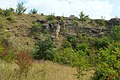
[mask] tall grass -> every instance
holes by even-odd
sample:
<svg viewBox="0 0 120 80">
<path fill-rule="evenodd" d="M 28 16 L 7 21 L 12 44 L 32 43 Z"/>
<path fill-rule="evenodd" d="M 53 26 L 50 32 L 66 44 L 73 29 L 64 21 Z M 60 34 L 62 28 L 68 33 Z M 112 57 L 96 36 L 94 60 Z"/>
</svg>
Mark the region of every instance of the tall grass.
<svg viewBox="0 0 120 80">
<path fill-rule="evenodd" d="M 46 61 L 35 61 L 31 64 L 32 66 L 30 67 L 28 73 L 27 71 L 27 76 L 22 75 L 21 77 L 17 76 L 20 74 L 17 72 L 19 69 L 19 65 L 17 65 L 17 64 L 13 62 L 14 63 L 9 63 L 4 61 L 0 61 L 0 80 L 77 80 L 76 76 L 74 74 L 78 73 L 77 72 L 76 68 L 74 68 L 64 65 L 60 65 L 52 62 Z M 85 76 L 83 76 L 83 80 L 90 80 L 90 77 L 93 76 L 93 72 L 91 69 L 90 72 L 89 70 Z"/>
</svg>

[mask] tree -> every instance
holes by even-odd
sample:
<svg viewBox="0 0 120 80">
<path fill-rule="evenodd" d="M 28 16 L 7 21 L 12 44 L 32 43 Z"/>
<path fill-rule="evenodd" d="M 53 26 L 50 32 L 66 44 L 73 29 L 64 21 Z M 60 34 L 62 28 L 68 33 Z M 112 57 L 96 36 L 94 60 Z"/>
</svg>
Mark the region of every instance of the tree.
<svg viewBox="0 0 120 80">
<path fill-rule="evenodd" d="M 110 33 L 111 38 L 116 42 L 119 42 L 120 40 L 120 26 L 115 26 L 111 28 Z"/>
<path fill-rule="evenodd" d="M 84 11 L 80 12 L 80 16 L 79 14 L 81 20 L 84 21 L 85 21 L 90 18 L 89 17 L 88 15 L 84 15 L 86 14 L 82 12 Z"/>
<path fill-rule="evenodd" d="M 52 60 L 53 58 L 54 50 L 53 52 L 54 45 L 52 40 L 50 39 L 46 39 L 48 40 L 40 41 L 35 45 L 37 45 L 35 53 L 33 53 L 33 58 L 38 60 L 42 59 L 45 60 Z"/>
<path fill-rule="evenodd" d="M 94 76 L 92 80 L 120 80 L 120 48 L 115 47 L 115 46 L 112 45 L 110 46 L 109 47 L 104 49 L 100 49 L 98 52 L 97 68 L 95 69 L 97 69 Z"/>
<path fill-rule="evenodd" d="M 23 2 L 19 2 L 17 5 L 17 7 L 16 11 L 18 14 L 19 15 L 24 13 L 24 12 L 28 9 L 23 6 L 25 4 Z"/>
<path fill-rule="evenodd" d="M 37 10 L 34 8 L 32 9 L 31 9 L 29 13 L 32 14 L 37 14 Z"/>
</svg>

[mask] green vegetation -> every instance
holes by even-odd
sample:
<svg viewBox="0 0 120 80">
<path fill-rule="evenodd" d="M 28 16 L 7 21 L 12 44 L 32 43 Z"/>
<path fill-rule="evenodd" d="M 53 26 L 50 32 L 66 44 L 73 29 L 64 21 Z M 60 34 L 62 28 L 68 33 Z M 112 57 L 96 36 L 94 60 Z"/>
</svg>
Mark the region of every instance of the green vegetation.
<svg viewBox="0 0 120 80">
<path fill-rule="evenodd" d="M 17 5 L 16 12 L 18 15 L 22 14 L 28 9 L 24 7 L 24 3 L 23 2 L 19 2 Z"/>
<path fill-rule="evenodd" d="M 83 21 L 85 21 L 89 19 L 89 16 L 88 15 L 84 15 L 86 14 L 82 12 L 84 11 L 80 12 L 80 16 L 79 14 L 80 18 L 80 20 Z"/>
<path fill-rule="evenodd" d="M 120 42 L 120 26 L 115 26 L 111 28 L 111 32 L 110 35 L 112 39 L 116 42 Z"/>
<path fill-rule="evenodd" d="M 119 80 L 120 78 L 120 64 L 119 66 L 120 62 L 120 48 L 117 48 L 113 46 L 109 46 L 109 48 L 101 49 L 99 51 L 97 54 L 98 54 L 98 60 L 97 69 L 94 77 L 93 80 L 107 80 L 105 79 L 112 80 Z"/>
<path fill-rule="evenodd" d="M 31 9 L 29 13 L 32 14 L 37 14 L 37 10 L 34 8 L 32 9 Z"/>
<path fill-rule="evenodd" d="M 36 51 L 33 55 L 32 53 L 34 59 L 41 60 L 39 59 L 48 60 L 52 60 L 53 58 L 54 53 L 53 50 L 54 47 L 53 42 L 51 39 L 48 39 L 44 41 L 39 41 L 36 45 Z"/>
<path fill-rule="evenodd" d="M 102 18 L 101 20 L 95 20 L 89 19 L 89 16 L 84 14 L 82 11 L 80 14 L 80 19 L 76 18 L 71 18 L 60 16 L 55 16 L 55 14 L 47 15 L 48 16 L 40 14 L 42 15 L 37 14 L 37 10 L 35 9 L 31 9 L 30 14 L 23 14 L 26 10 L 23 3 L 18 3 L 16 10 L 16 13 L 13 8 L 9 8 L 4 10 L 0 8 L 0 73 L 0 80 L 55 80 L 77 80 L 75 79 L 82 80 L 120 80 L 120 26 L 113 25 L 109 25 L 113 22 L 106 21 Z M 60 25 L 60 30 L 58 38 L 55 37 L 57 30 Z M 96 29 L 96 25 L 98 26 Z M 104 27 L 99 27 L 102 26 Z"/>
</svg>

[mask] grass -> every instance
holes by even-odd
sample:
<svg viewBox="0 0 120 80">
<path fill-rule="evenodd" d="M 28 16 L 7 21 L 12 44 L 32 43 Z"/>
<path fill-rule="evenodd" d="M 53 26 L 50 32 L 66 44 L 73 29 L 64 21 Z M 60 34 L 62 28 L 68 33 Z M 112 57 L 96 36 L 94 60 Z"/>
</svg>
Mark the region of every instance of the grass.
<svg viewBox="0 0 120 80">
<path fill-rule="evenodd" d="M 77 80 L 77 77 L 74 75 L 78 72 L 76 72 L 76 68 L 73 68 L 69 66 L 63 65 L 62 65 L 48 61 L 34 61 L 28 72 L 28 76 L 24 77 L 26 76 L 19 77 L 18 70 L 19 66 L 18 68 L 18 65 L 13 62 L 12 63 L 8 63 L 3 61 L 0 61 L 0 80 Z M 90 77 L 92 77 L 94 72 L 93 70 L 88 70 L 90 71 L 84 72 L 87 74 L 83 76 L 83 80 L 90 80 Z"/>
</svg>

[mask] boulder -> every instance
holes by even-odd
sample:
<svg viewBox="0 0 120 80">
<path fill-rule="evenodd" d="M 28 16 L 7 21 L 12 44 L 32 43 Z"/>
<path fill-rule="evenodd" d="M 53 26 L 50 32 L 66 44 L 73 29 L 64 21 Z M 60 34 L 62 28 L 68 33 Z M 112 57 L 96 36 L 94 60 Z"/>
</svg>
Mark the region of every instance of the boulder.
<svg viewBox="0 0 120 80">
<path fill-rule="evenodd" d="M 120 18 L 113 18 L 109 21 L 109 25 L 113 26 L 117 26 L 120 25 Z"/>
</svg>

